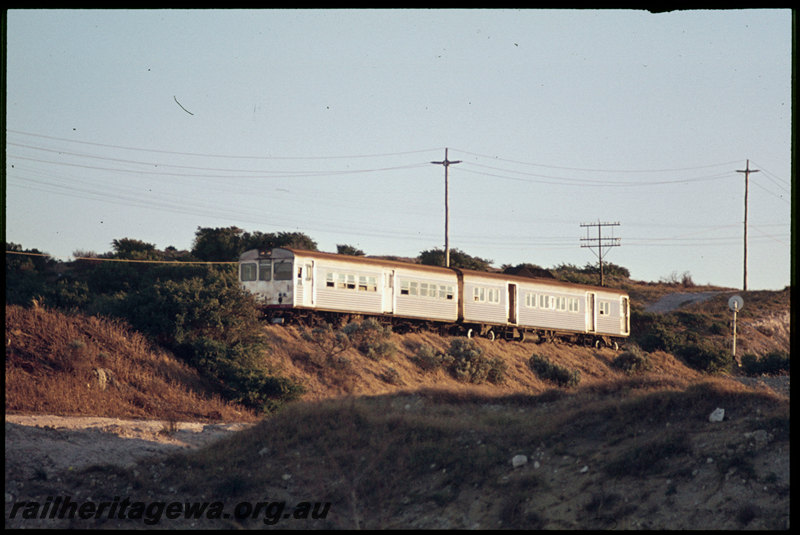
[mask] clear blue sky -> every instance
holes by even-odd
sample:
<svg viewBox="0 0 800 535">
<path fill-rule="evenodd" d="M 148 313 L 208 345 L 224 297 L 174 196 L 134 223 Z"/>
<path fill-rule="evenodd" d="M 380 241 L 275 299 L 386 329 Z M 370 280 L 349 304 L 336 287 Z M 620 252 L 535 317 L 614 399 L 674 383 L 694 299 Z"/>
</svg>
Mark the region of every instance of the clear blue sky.
<svg viewBox="0 0 800 535">
<path fill-rule="evenodd" d="M 135 238 L 166 248 L 190 249 L 197 228 L 237 226 L 247 231 L 307 233 L 326 252 L 341 244 L 355 245 L 369 254 L 410 256 L 444 245 L 444 166 L 431 164 L 448 156 L 463 163 L 450 166 L 450 246 L 501 265 L 528 262 L 546 267 L 597 262 L 591 249 L 581 247 L 582 223 L 620 222 L 602 234 L 621 238 L 621 245 L 606 252 L 605 260 L 629 268 L 634 279 L 655 281 L 688 272 L 695 282 L 742 288 L 743 272 L 744 173 L 737 173 L 750 161 L 749 210 L 748 289 L 780 289 L 790 283 L 791 10 L 698 10 L 655 14 L 632 10 L 408 10 L 9 10 L 7 16 L 6 240 L 68 260 L 75 251 L 109 252 L 113 238 Z"/>
</svg>

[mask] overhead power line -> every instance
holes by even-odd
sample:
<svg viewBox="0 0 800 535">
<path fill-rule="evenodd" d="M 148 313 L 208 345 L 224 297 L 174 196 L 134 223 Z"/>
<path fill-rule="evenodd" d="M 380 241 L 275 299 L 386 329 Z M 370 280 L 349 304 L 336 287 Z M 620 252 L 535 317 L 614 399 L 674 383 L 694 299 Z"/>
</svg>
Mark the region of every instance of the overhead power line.
<svg viewBox="0 0 800 535">
<path fill-rule="evenodd" d="M 411 151 L 401 151 L 390 153 L 362 154 L 325 156 L 268 156 L 260 155 L 256 156 L 248 155 L 230 155 L 203 153 L 185 152 L 133 147 L 76 140 L 72 139 L 44 135 L 31 133 L 15 130 L 7 130 L 7 132 L 12 133 L 40 138 L 79 144 L 124 150 L 176 155 L 185 156 L 239 159 L 266 160 L 316 160 L 339 159 L 367 158 L 397 156 L 437 151 L 441 148 L 422 149 Z"/>
</svg>

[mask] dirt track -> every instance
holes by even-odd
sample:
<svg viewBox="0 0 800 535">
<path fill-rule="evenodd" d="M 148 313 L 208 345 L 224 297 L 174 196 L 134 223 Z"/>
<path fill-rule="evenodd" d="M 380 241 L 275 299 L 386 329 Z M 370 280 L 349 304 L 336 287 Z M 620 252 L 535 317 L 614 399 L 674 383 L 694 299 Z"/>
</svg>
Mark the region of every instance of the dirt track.
<svg viewBox="0 0 800 535">
<path fill-rule="evenodd" d="M 144 457 L 168 454 L 205 445 L 252 425 L 241 423 L 227 424 L 177 423 L 170 430 L 170 423 L 158 420 L 125 420 L 114 418 L 86 417 L 67 417 L 48 415 L 6 415 L 5 432 L 5 449 L 6 503 L 16 498 L 24 489 L 27 481 L 34 479 L 45 480 L 67 471 L 78 470 L 97 464 L 113 464 L 127 467 Z"/>
<path fill-rule="evenodd" d="M 654 303 L 645 308 L 645 312 L 653 312 L 664 313 L 672 311 L 687 305 L 704 301 L 719 294 L 725 292 L 719 291 L 712 291 L 708 292 L 674 293 L 666 295 Z"/>
</svg>

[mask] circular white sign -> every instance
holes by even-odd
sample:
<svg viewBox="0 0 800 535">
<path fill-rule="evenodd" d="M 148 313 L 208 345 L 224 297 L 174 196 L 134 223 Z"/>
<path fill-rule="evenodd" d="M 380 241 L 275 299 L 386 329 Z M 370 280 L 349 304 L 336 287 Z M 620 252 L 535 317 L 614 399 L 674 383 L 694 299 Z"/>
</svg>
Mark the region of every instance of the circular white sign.
<svg viewBox="0 0 800 535">
<path fill-rule="evenodd" d="M 743 301 L 742 297 L 738 295 L 734 295 L 728 300 L 728 305 L 731 310 L 737 311 L 743 309 Z"/>
</svg>

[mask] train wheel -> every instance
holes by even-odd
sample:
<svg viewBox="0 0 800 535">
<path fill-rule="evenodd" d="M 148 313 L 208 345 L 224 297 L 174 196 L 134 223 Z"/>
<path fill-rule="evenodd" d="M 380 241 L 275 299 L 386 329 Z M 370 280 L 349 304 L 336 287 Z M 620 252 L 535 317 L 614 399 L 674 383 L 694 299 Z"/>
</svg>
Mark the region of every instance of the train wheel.
<svg viewBox="0 0 800 535">
<path fill-rule="evenodd" d="M 494 341 L 496 336 L 494 331 L 492 330 L 490 330 L 486 332 L 485 337 L 491 341 Z"/>
<path fill-rule="evenodd" d="M 465 333 L 466 338 L 471 339 L 473 336 L 474 332 L 472 328 L 468 328 Z"/>
</svg>

